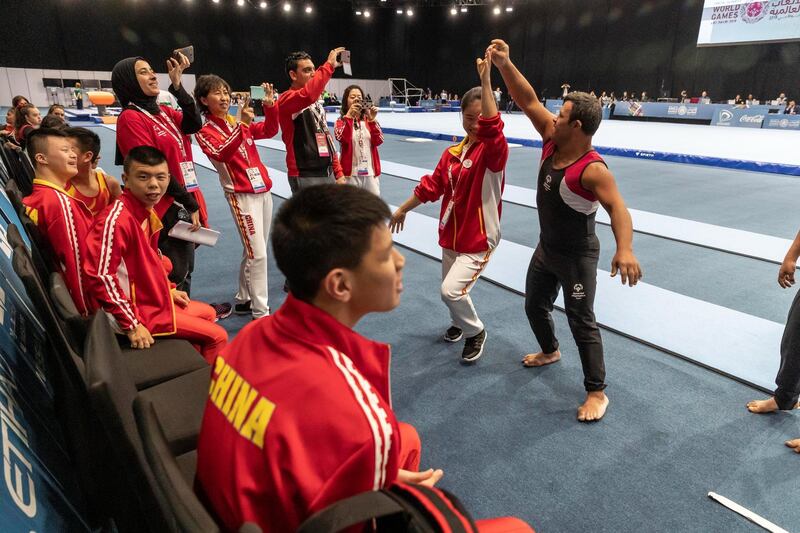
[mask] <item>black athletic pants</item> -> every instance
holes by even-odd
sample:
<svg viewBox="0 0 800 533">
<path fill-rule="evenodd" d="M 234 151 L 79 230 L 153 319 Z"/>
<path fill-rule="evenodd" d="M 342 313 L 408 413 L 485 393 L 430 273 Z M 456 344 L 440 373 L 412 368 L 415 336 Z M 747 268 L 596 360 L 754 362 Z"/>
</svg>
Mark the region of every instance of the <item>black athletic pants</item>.
<svg viewBox="0 0 800 533">
<path fill-rule="evenodd" d="M 585 390 L 590 391 L 600 391 L 605 389 L 605 372 L 602 341 L 593 310 L 599 254 L 569 256 L 547 249 L 540 242 L 535 251 L 528 270 L 526 281 L 525 310 L 531 327 L 544 353 L 552 353 L 560 346 L 555 334 L 552 316 L 553 305 L 560 287 L 564 287 L 564 302 L 569 325 L 578 348 L 583 368 Z"/>
<path fill-rule="evenodd" d="M 800 290 L 794 298 L 788 316 L 780 347 L 781 357 L 781 364 L 776 379 L 777 386 L 774 396 L 778 407 L 783 410 L 791 410 L 797 403 L 800 396 Z"/>
</svg>

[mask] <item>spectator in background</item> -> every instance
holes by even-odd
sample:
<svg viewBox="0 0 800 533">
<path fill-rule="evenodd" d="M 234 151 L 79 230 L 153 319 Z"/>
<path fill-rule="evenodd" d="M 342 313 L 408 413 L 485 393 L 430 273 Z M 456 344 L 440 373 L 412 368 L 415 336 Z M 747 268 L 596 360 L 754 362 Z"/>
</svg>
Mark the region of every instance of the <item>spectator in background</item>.
<svg viewBox="0 0 800 533">
<path fill-rule="evenodd" d="M 12 134 L 15 128 L 14 127 L 15 115 L 16 113 L 14 108 L 8 108 L 6 115 L 6 123 L 3 129 L 2 133 L 8 135 Z"/>
<path fill-rule="evenodd" d="M 440 99 L 443 104 L 447 103 L 448 98 L 448 94 L 446 90 L 444 89 L 443 88 L 440 94 Z"/>
<path fill-rule="evenodd" d="M 687 90 L 686 91 L 685 89 L 680 92 L 680 96 L 679 100 L 681 103 L 685 103 L 689 101 L 689 98 Z"/>
<path fill-rule="evenodd" d="M 642 91 L 641 94 L 640 101 L 643 102 L 649 102 L 650 100 L 650 99 L 646 91 Z"/>
<path fill-rule="evenodd" d="M 344 176 L 337 182 L 364 188 L 380 197 L 379 179 L 380 173 L 380 161 L 377 148 L 383 141 L 383 136 L 379 125 L 376 120 L 378 108 L 364 102 L 362 89 L 355 84 L 345 88 L 340 116 L 336 122 L 334 130 L 335 137 L 339 141 L 342 155 L 341 163 Z"/>
<path fill-rule="evenodd" d="M 736 94 L 736 95 L 734 99 L 734 105 L 744 107 L 746 102 L 742 99 L 741 94 Z"/>
<path fill-rule="evenodd" d="M 497 108 L 500 109 L 500 105 L 502 97 L 502 92 L 499 86 L 495 88 L 494 93 L 495 100 Z"/>
<path fill-rule="evenodd" d="M 785 93 L 781 92 L 783 93 L 780 93 L 776 100 L 776 105 L 785 105 L 787 100 Z"/>
<path fill-rule="evenodd" d="M 622 96 L 620 100 L 626 102 L 630 100 L 630 97 L 627 91 L 624 91 Z"/>
<path fill-rule="evenodd" d="M 754 98 L 753 94 L 748 94 L 748 96 L 745 103 L 747 107 L 749 107 L 753 105 L 757 105 L 758 102 Z"/>
<path fill-rule="evenodd" d="M 798 109 L 797 109 L 795 100 L 790 100 L 787 105 L 783 112 L 785 114 L 791 115 L 795 115 L 798 114 Z"/>
<path fill-rule="evenodd" d="M 65 109 L 63 105 L 57 104 L 52 104 L 49 108 L 46 116 L 55 116 L 59 118 L 66 123 L 66 118 Z"/>
<path fill-rule="evenodd" d="M 44 128 L 63 129 L 69 126 L 67 123 L 56 115 L 46 115 L 42 120 L 40 127 Z"/>
<path fill-rule="evenodd" d="M 12 108 L 17 108 L 23 105 L 29 105 L 30 103 L 29 99 L 27 97 L 20 95 L 18 95 L 13 97 L 12 102 Z"/>
<path fill-rule="evenodd" d="M 561 86 L 562 90 L 562 97 L 566 97 L 569 92 L 569 89 L 572 87 L 567 83 L 566 82 Z"/>
<path fill-rule="evenodd" d="M 25 149 L 27 136 L 34 130 L 40 127 L 42 119 L 39 109 L 31 104 L 21 104 L 16 108 L 15 123 L 15 128 L 14 137 L 19 145 Z"/>
<path fill-rule="evenodd" d="M 77 127 L 64 129 L 77 156 L 77 173 L 69 181 L 67 192 L 73 197 L 83 202 L 94 217 L 110 203 L 122 194 L 122 189 L 117 179 L 96 168 L 97 160 L 100 154 L 101 146 L 99 135 L 86 128 Z"/>
<path fill-rule="evenodd" d="M 80 82 L 76 82 L 73 90 L 74 100 L 75 98 L 76 107 L 79 111 L 83 109 L 83 92 L 82 87 Z"/>
</svg>

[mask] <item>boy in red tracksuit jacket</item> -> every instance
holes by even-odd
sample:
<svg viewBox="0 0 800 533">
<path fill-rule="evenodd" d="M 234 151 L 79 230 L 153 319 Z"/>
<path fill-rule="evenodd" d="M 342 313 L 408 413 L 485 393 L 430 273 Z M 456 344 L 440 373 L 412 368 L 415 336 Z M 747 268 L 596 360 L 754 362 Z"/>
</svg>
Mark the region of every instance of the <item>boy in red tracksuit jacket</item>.
<svg viewBox="0 0 800 533">
<path fill-rule="evenodd" d="M 501 201 L 508 153 L 508 146 L 492 89 L 490 75 L 491 63 L 488 57 L 476 61 L 482 85 L 466 92 L 461 102 L 463 125 L 468 135 L 459 145 L 446 149 L 432 175 L 424 176 L 412 195 L 393 215 L 391 225 L 393 231 L 401 231 L 407 212 L 423 203 L 442 199 L 439 229 L 439 243 L 442 248 L 442 273 L 441 296 L 449 310 L 452 324 L 443 337 L 446 342 L 456 342 L 466 335 L 462 361 L 472 363 L 482 356 L 487 336 L 484 324 L 477 315 L 469 293 L 488 263 L 491 255 L 500 240 Z"/>
<path fill-rule="evenodd" d="M 133 348 L 146 349 L 154 342 L 153 337 L 169 335 L 190 341 L 210 363 L 227 343 L 227 332 L 215 323 L 216 314 L 212 306 L 189 299 L 187 294 L 174 288 L 169 281 L 157 246 L 161 222 L 153 209 L 165 192 L 170 179 L 168 167 L 163 153 L 152 147 L 141 146 L 132 149 L 125 160 L 123 177 L 127 187 L 122 195 L 98 214 L 87 240 L 87 257 L 84 268 L 94 299 L 114 318 L 119 329 L 127 335 Z"/>
<path fill-rule="evenodd" d="M 421 444 L 414 428 L 397 420 L 391 406 L 389 346 L 362 337 L 352 329 L 365 313 L 389 311 L 399 305 L 404 258 L 394 247 L 386 221 L 391 214 L 383 200 L 360 188 L 324 185 L 301 190 L 284 203 L 275 220 L 272 239 L 276 261 L 289 280 L 291 293 L 275 315 L 248 324 L 216 360 L 198 444 L 196 490 L 226 531 L 235 531 L 245 522 L 255 522 L 265 533 L 295 531 L 307 517 L 331 504 L 364 491 L 377 490 L 398 481 L 434 485 L 443 475 L 441 470 L 418 472 Z M 484 521 L 482 531 L 530 531 L 529 527 L 514 518 Z"/>
<path fill-rule="evenodd" d="M 85 243 L 92 215 L 85 205 L 68 194 L 66 189 L 68 182 L 78 171 L 76 155 L 66 134 L 59 130 L 45 128 L 32 131 L 28 139 L 27 150 L 36 172 L 32 194 L 23 199 L 27 214 L 36 225 L 45 241 L 53 252 L 66 286 L 79 312 L 85 316 L 93 311 L 91 299 L 87 297 L 87 287 L 82 270 L 82 263 L 86 257 Z"/>
<path fill-rule="evenodd" d="M 242 103 L 241 122 L 237 120 L 228 113 L 230 102 L 230 87 L 226 81 L 216 75 L 210 74 L 199 77 L 195 89 L 195 98 L 208 121 L 195 136 L 201 148 L 215 166 L 243 245 L 243 254 L 240 266 L 239 287 L 236 297 L 235 313 L 244 315 L 249 314 L 255 319 L 268 315 L 270 311 L 268 304 L 267 245 L 272 217 L 271 181 L 266 167 L 262 162 L 254 140 L 274 137 L 279 128 L 272 84 L 264 84 L 265 97 L 262 103 L 265 118 L 264 122 L 253 122 L 254 114 L 247 101 Z"/>
<path fill-rule="evenodd" d="M 300 188 L 319 184 L 332 183 L 343 176 L 333 140 L 327 125 L 326 113 L 318 101 L 336 67 L 342 65 L 337 60 L 337 55 L 345 48 L 336 48 L 330 52 L 327 61 L 315 71 L 313 62 L 307 52 L 294 52 L 286 59 L 286 71 L 292 82 L 291 88 L 281 94 L 278 100 L 279 118 L 283 141 L 286 147 L 286 159 L 288 179 L 291 189 L 294 193 Z"/>
</svg>

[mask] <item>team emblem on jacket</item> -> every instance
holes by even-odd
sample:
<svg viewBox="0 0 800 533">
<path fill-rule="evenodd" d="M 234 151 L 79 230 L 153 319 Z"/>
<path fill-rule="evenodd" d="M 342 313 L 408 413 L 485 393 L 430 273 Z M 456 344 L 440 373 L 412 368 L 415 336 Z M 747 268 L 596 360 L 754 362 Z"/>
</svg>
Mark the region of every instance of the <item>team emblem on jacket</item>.
<svg viewBox="0 0 800 533">
<path fill-rule="evenodd" d="M 585 295 L 583 285 L 580 283 L 576 283 L 573 288 L 572 298 L 577 299 L 581 299 L 585 298 Z"/>
<path fill-rule="evenodd" d="M 544 182 L 544 186 L 545 190 L 550 191 L 551 189 L 552 177 L 548 174 L 545 179 Z"/>
<path fill-rule="evenodd" d="M 473 163 L 471 159 L 465 159 L 463 163 L 463 167 L 468 169 L 471 168 L 471 167 Z"/>
<path fill-rule="evenodd" d="M 250 138 L 247 139 L 247 144 L 250 146 L 254 145 L 253 144 L 253 140 Z"/>
</svg>

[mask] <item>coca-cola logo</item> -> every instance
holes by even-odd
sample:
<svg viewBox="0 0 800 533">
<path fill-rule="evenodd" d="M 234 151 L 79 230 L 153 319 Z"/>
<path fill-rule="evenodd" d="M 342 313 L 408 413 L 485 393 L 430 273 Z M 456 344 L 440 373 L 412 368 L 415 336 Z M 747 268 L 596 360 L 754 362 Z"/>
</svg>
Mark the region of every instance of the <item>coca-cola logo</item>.
<svg viewBox="0 0 800 533">
<path fill-rule="evenodd" d="M 743 21 L 750 24 L 758 22 L 766 16 L 768 4 L 770 2 L 764 1 L 755 1 L 753 2 L 749 2 L 742 5 L 740 15 Z"/>
<path fill-rule="evenodd" d="M 759 123 L 763 121 L 764 117 L 764 115 L 744 115 L 739 118 L 739 122 L 742 123 Z"/>
</svg>

